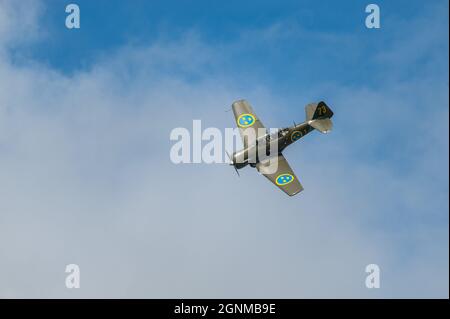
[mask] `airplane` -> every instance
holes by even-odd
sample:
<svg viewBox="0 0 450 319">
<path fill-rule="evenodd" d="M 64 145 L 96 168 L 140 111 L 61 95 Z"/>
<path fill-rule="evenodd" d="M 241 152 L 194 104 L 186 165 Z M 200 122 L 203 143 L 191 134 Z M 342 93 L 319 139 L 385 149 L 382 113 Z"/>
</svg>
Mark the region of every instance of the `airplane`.
<svg viewBox="0 0 450 319">
<path fill-rule="evenodd" d="M 269 134 L 264 126 L 253 110 L 250 104 L 245 100 L 237 100 L 232 105 L 233 113 L 243 141 L 244 148 L 240 151 L 234 152 L 230 158 L 230 164 L 234 167 L 239 176 L 238 170 L 248 165 L 257 169 L 257 171 L 266 177 L 276 186 L 290 196 L 294 196 L 302 191 L 303 187 L 281 152 L 287 147 L 314 130 L 318 130 L 322 133 L 327 133 L 331 131 L 332 127 L 332 123 L 331 118 L 333 114 L 332 110 L 323 102 L 307 104 L 305 108 L 306 116 L 306 120 L 300 124 L 294 124 L 293 126 L 280 129 L 274 134 Z M 274 149 L 278 152 L 272 156 L 268 153 L 269 149 Z M 266 152 L 265 156 L 257 156 L 262 152 Z M 248 130 L 253 130 L 253 132 L 248 132 Z M 253 139 L 248 137 L 253 135 Z"/>
</svg>

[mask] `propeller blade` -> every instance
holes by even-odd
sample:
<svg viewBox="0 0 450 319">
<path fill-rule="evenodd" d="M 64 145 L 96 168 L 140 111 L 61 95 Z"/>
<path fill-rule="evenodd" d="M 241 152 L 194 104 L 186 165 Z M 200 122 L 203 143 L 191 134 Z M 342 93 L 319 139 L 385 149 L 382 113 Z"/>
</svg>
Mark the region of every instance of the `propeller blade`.
<svg viewBox="0 0 450 319">
<path fill-rule="evenodd" d="M 236 172 L 238 176 L 239 178 L 240 176 L 240 175 L 237 168 L 235 168 L 237 167 L 233 165 L 233 167 L 234 167 Z"/>
<path fill-rule="evenodd" d="M 225 150 L 226 153 L 230 161 L 230 163 L 229 164 L 233 166 L 238 176 L 239 178 L 240 176 L 240 175 L 237 168 L 234 164 L 232 158 L 229 153 Z"/>
<path fill-rule="evenodd" d="M 229 158 L 230 162 L 230 163 L 228 164 L 233 165 L 233 162 L 231 157 L 229 153 L 227 153 L 229 152 L 225 150 L 226 153 L 228 158 Z"/>
</svg>

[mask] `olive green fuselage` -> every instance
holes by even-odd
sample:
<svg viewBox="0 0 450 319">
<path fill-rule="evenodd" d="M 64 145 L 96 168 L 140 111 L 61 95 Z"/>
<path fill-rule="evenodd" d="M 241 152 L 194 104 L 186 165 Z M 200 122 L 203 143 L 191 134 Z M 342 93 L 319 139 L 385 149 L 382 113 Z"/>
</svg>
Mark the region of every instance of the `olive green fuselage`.
<svg viewBox="0 0 450 319">
<path fill-rule="evenodd" d="M 283 151 L 288 146 L 297 141 L 315 129 L 307 122 L 303 122 L 303 123 L 282 129 L 273 134 L 267 134 L 256 139 L 257 140 L 243 149 L 234 153 L 232 157 L 232 163 L 238 170 L 248 165 L 255 166 L 263 158 L 277 155 Z"/>
</svg>

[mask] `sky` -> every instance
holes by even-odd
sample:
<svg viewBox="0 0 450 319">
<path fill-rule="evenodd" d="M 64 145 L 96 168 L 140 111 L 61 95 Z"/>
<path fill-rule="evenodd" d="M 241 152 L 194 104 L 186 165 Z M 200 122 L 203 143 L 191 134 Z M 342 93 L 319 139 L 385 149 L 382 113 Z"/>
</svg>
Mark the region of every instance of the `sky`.
<svg viewBox="0 0 450 319">
<path fill-rule="evenodd" d="M 157 1 L 79 0 L 81 29 L 67 29 L 65 7 L 71 2 L 59 0 L 0 0 L 0 297 L 7 298 L 448 298 L 449 294 L 449 90 L 448 1 L 377 1 L 381 11 L 381 29 L 366 29 L 366 1 Z M 192 120 L 201 119 L 203 127 L 235 127 L 229 108 L 233 100 L 247 98 L 266 127 L 281 127 L 304 121 L 304 105 L 324 99 L 334 112 L 334 130 L 327 136 L 314 132 L 283 152 L 305 189 L 299 196 L 287 197 L 251 168 L 244 168 L 238 178 L 231 166 L 220 164 L 173 164 L 170 160 L 170 131 L 177 127 L 192 128 Z M 65 268 L 69 264 L 80 265 L 80 289 L 67 289 Z M 380 289 L 368 289 L 365 285 L 367 264 L 377 264 L 380 269 Z"/>
</svg>

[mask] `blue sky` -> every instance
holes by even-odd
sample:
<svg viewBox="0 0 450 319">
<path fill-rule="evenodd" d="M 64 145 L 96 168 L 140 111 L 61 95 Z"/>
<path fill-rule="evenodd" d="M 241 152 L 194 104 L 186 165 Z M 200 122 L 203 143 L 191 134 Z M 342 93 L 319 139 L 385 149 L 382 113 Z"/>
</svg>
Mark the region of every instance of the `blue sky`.
<svg viewBox="0 0 450 319">
<path fill-rule="evenodd" d="M 33 297 L 334 297 L 448 297 L 448 1 L 377 1 L 381 9 L 381 29 L 371 31 L 364 26 L 366 1 L 136 1 L 76 1 L 81 10 L 81 30 L 69 30 L 64 27 L 66 1 L 0 1 L 0 190 L 4 195 L 0 204 L 0 260 L 6 260 L 0 273 L 0 296 Z M 287 198 L 251 169 L 243 170 L 238 180 L 232 169 L 223 165 L 174 165 L 169 161 L 170 131 L 176 127 L 192 127 L 192 119 L 202 119 L 203 125 L 223 128 L 235 125 L 226 110 L 238 98 L 248 99 L 266 126 L 280 127 L 303 121 L 305 104 L 324 99 L 335 112 L 333 133 L 324 136 L 315 132 L 284 153 L 306 190 L 297 197 Z M 64 286 L 64 266 L 70 263 L 81 264 L 83 289 L 69 292 Z M 381 290 L 366 290 L 364 266 L 377 262 L 382 270 Z M 243 196 L 252 200 L 251 209 L 241 203 Z M 33 276 L 33 285 L 22 274 Z"/>
<path fill-rule="evenodd" d="M 338 77 L 345 83 L 357 84 L 364 75 L 380 68 L 371 58 L 371 53 L 387 48 L 393 43 L 392 34 L 399 24 L 404 24 L 439 4 L 403 1 L 383 1 L 378 4 L 383 7 L 383 33 L 360 27 L 366 16 L 364 9 L 367 3 L 363 1 L 337 3 L 330 1 L 285 1 L 282 6 L 272 1 L 247 2 L 231 1 L 225 3 L 218 1 L 134 1 L 133 6 L 118 0 L 108 1 L 77 1 L 83 11 L 82 19 L 83 27 L 75 32 L 61 27 L 66 19 L 61 13 L 67 3 L 63 1 L 46 1 L 45 9 L 39 21 L 40 31 L 47 33 L 47 38 L 31 48 L 29 54 L 34 58 L 66 72 L 72 72 L 82 67 L 87 68 L 97 61 L 101 56 L 128 44 L 143 45 L 162 38 L 167 40 L 180 38 L 188 31 L 195 30 L 203 40 L 214 45 L 226 44 L 235 41 L 246 31 L 267 28 L 277 23 L 288 22 L 293 27 L 313 33 L 326 34 L 336 39 L 322 48 L 323 44 L 310 37 L 305 39 L 300 38 L 296 41 L 278 41 L 275 46 L 271 42 L 259 43 L 258 47 L 244 49 L 237 55 L 227 56 L 228 61 L 245 72 L 261 72 L 260 64 L 267 65 L 263 78 L 271 85 L 296 85 L 300 80 L 302 84 L 313 75 L 316 82 Z M 346 55 L 335 54 L 348 46 L 349 37 L 358 40 L 358 44 Z M 291 62 L 300 56 L 307 58 L 313 57 L 321 63 L 295 64 Z M 318 74 L 310 74 L 306 79 L 305 68 Z M 280 83 L 280 79 L 288 77 L 286 83 Z M 364 78 L 364 84 L 371 79 Z"/>
</svg>

